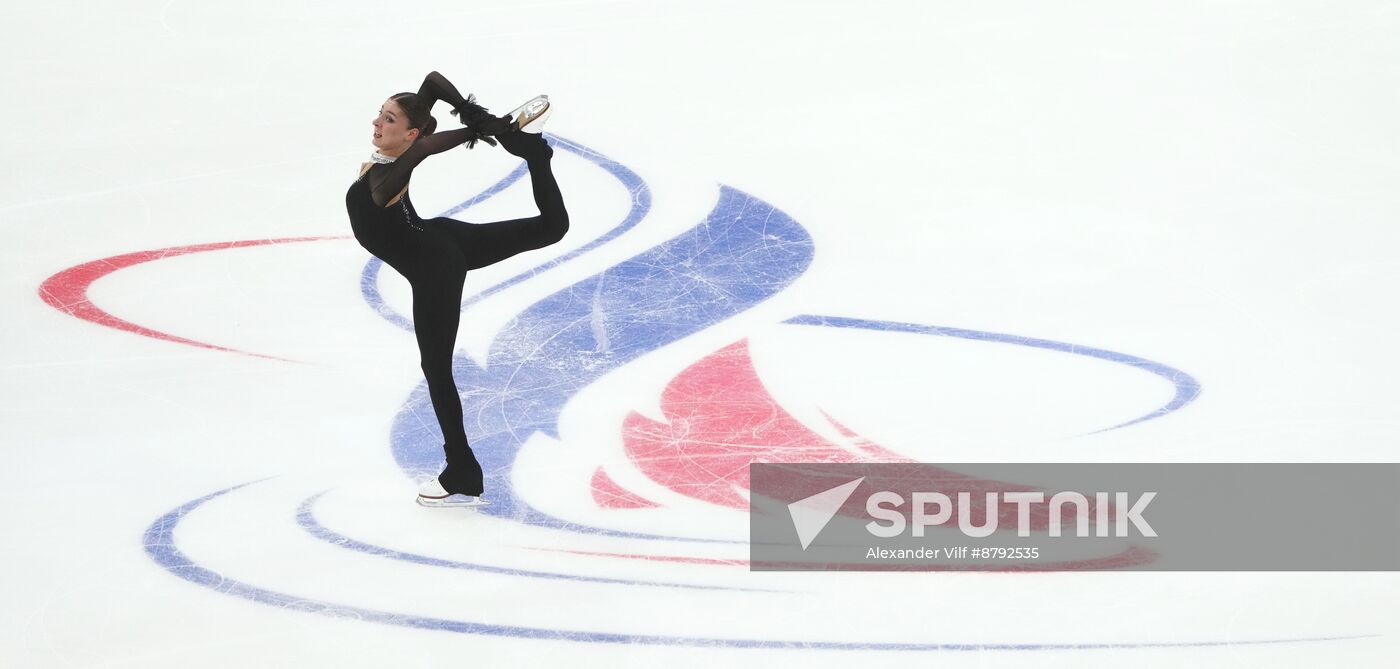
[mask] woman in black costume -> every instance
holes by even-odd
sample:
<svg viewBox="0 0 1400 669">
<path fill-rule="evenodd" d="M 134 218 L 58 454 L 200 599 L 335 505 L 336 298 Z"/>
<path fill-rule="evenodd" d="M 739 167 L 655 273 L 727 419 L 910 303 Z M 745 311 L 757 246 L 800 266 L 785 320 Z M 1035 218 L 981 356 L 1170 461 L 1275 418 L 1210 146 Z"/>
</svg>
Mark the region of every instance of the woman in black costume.
<svg viewBox="0 0 1400 669">
<path fill-rule="evenodd" d="M 471 96 L 464 99 L 447 79 L 435 71 L 428 75 L 417 93 L 398 93 L 385 101 L 373 123 L 373 143 L 377 150 L 346 194 L 346 204 L 355 238 L 366 249 L 404 276 L 412 286 L 412 314 L 421 363 L 432 403 L 445 440 L 446 466 L 438 477 L 421 485 L 418 502 L 426 506 L 473 506 L 483 504 L 483 472 L 465 436 L 460 398 L 451 370 L 466 272 L 559 241 L 569 228 L 569 218 L 551 168 L 552 149 L 540 133 L 551 110 L 546 96 L 537 97 L 503 118 L 492 115 Z M 409 200 L 408 185 L 413 169 L 426 158 L 463 144 L 471 149 L 478 140 L 500 146 L 527 163 L 539 216 L 475 225 L 444 217 L 422 220 Z M 465 127 L 437 133 L 431 109 L 436 101 L 448 103 Z"/>
</svg>

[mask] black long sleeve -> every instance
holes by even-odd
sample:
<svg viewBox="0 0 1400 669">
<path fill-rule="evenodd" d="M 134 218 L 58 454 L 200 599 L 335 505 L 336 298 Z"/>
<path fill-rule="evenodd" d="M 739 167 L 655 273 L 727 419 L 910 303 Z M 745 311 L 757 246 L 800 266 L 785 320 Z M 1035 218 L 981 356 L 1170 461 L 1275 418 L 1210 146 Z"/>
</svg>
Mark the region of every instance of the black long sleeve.
<svg viewBox="0 0 1400 669">
<path fill-rule="evenodd" d="M 369 185 L 374 202 L 379 206 L 386 206 L 408 183 L 413 169 L 427 157 L 476 139 L 481 139 L 481 129 L 470 127 L 421 136 L 393 163 L 386 168 L 371 170 Z M 436 71 L 432 71 L 425 78 L 416 94 L 426 100 L 428 110 L 438 101 L 446 102 L 459 112 L 471 115 L 470 122 L 479 124 L 483 117 L 495 121 L 499 120 L 489 116 L 484 108 L 468 102 L 448 79 Z M 487 142 L 494 144 L 488 137 Z"/>
<path fill-rule="evenodd" d="M 418 137 L 398 159 L 378 169 L 372 169 L 367 176 L 372 198 L 375 204 L 382 207 L 387 205 L 408 184 L 413 169 L 429 156 L 441 153 L 462 144 L 476 136 L 475 131 L 469 128 L 462 128 Z"/>
<path fill-rule="evenodd" d="M 453 84 L 437 71 L 433 71 L 426 76 L 417 93 L 422 98 L 427 98 L 429 110 L 436 101 L 442 101 L 459 110 L 466 101 Z"/>
</svg>

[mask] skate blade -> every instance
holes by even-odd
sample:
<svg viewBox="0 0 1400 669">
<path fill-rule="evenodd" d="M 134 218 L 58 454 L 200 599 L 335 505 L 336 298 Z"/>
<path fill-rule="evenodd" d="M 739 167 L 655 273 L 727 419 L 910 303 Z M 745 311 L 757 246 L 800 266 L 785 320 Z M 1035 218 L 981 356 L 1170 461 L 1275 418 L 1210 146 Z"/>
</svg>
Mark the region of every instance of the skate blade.
<svg viewBox="0 0 1400 669">
<path fill-rule="evenodd" d="M 511 112 L 512 122 L 519 131 L 535 134 L 541 134 L 546 121 L 552 112 L 552 108 L 547 95 L 541 95 L 532 99 Z"/>
<path fill-rule="evenodd" d="M 419 496 L 417 498 L 417 503 L 422 506 L 437 508 L 474 508 L 490 505 L 489 501 L 476 497 L 461 495 L 451 495 L 440 498 Z"/>
</svg>

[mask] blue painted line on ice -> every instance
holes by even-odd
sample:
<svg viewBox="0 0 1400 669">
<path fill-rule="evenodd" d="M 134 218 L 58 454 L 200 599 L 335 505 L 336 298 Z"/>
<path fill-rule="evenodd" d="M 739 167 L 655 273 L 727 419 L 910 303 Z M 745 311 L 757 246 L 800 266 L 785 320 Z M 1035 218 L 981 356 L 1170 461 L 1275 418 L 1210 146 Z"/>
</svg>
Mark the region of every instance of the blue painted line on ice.
<svg viewBox="0 0 1400 669">
<path fill-rule="evenodd" d="M 439 217 L 448 217 L 466 210 L 499 194 L 522 179 L 529 172 L 526 163 L 521 161 L 510 173 L 488 188 L 437 215 Z"/>
<path fill-rule="evenodd" d="M 1125 422 L 1092 432 L 1092 434 L 1118 429 L 1164 416 L 1182 408 L 1197 398 L 1202 389 L 1199 382 L 1186 372 L 1152 360 L 1114 351 L 1069 343 L 1007 334 L 948 327 L 820 315 L 801 315 L 788 319 L 785 323 L 794 324 L 922 334 L 1010 344 L 1056 351 L 1090 357 L 1130 366 L 1151 373 L 1173 384 L 1176 393 L 1169 402 L 1153 411 Z"/>
<path fill-rule="evenodd" d="M 627 190 L 631 201 L 628 213 L 622 222 L 581 247 L 546 261 L 511 278 L 468 297 L 464 301 L 464 308 L 494 294 L 535 276 L 544 271 L 568 261 L 614 239 L 637 225 L 650 211 L 652 203 L 650 188 L 637 173 L 618 162 L 588 147 L 552 134 L 547 134 L 553 145 L 567 150 L 592 162 L 617 179 Z"/>
<path fill-rule="evenodd" d="M 296 519 L 299 526 L 309 534 L 317 539 L 341 548 L 365 554 L 427 566 L 484 572 L 512 576 L 625 585 L 676 588 L 702 590 L 750 592 L 786 592 L 772 589 L 697 585 L 684 583 L 601 577 L 508 568 L 476 563 L 448 560 L 401 551 L 364 542 L 339 533 L 326 527 L 315 518 L 314 508 L 316 503 L 326 492 L 322 492 L 308 498 L 299 506 Z"/>
<path fill-rule="evenodd" d="M 1097 643 L 874 643 L 813 640 L 775 640 L 667 635 L 644 635 L 597 631 L 506 625 L 430 617 L 378 610 L 304 597 L 260 587 L 224 575 L 196 563 L 176 546 L 174 535 L 181 522 L 190 514 L 209 501 L 250 484 L 244 483 L 192 500 L 161 516 L 148 527 L 143 536 L 146 553 L 153 561 L 168 572 L 186 581 L 216 592 L 287 610 L 302 611 L 335 618 L 455 633 L 580 643 L 759 649 L 771 650 L 784 649 L 848 651 L 943 651 L 947 652 L 1010 651 L 1053 651 L 1076 650 L 1232 647 L 1337 641 L 1373 638 L 1380 635 L 1366 635 L 1249 640 L 1236 639 L 1181 642 Z"/>
</svg>

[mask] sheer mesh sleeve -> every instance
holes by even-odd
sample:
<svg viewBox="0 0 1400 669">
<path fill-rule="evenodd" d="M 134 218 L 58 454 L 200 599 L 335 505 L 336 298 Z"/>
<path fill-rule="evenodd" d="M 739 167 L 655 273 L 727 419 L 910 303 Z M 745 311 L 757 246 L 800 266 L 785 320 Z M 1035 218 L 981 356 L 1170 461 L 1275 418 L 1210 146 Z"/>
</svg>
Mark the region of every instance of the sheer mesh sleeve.
<svg viewBox="0 0 1400 669">
<path fill-rule="evenodd" d="M 369 174 L 371 195 L 376 205 L 384 207 L 399 194 L 409 182 L 412 170 L 427 157 L 442 152 L 480 137 L 480 132 L 469 127 L 418 137 L 404 154 L 384 169 L 374 170 Z M 436 101 L 445 102 L 457 110 L 484 109 L 467 102 L 451 82 L 438 72 L 434 70 L 426 76 L 418 91 L 418 95 L 427 99 L 429 110 Z"/>
<path fill-rule="evenodd" d="M 441 153 L 462 144 L 476 136 L 475 130 L 467 128 L 461 128 L 420 137 L 395 161 L 378 170 L 373 170 L 367 175 L 372 198 L 376 205 L 384 207 L 408 184 L 413 169 L 429 156 Z"/>
</svg>

